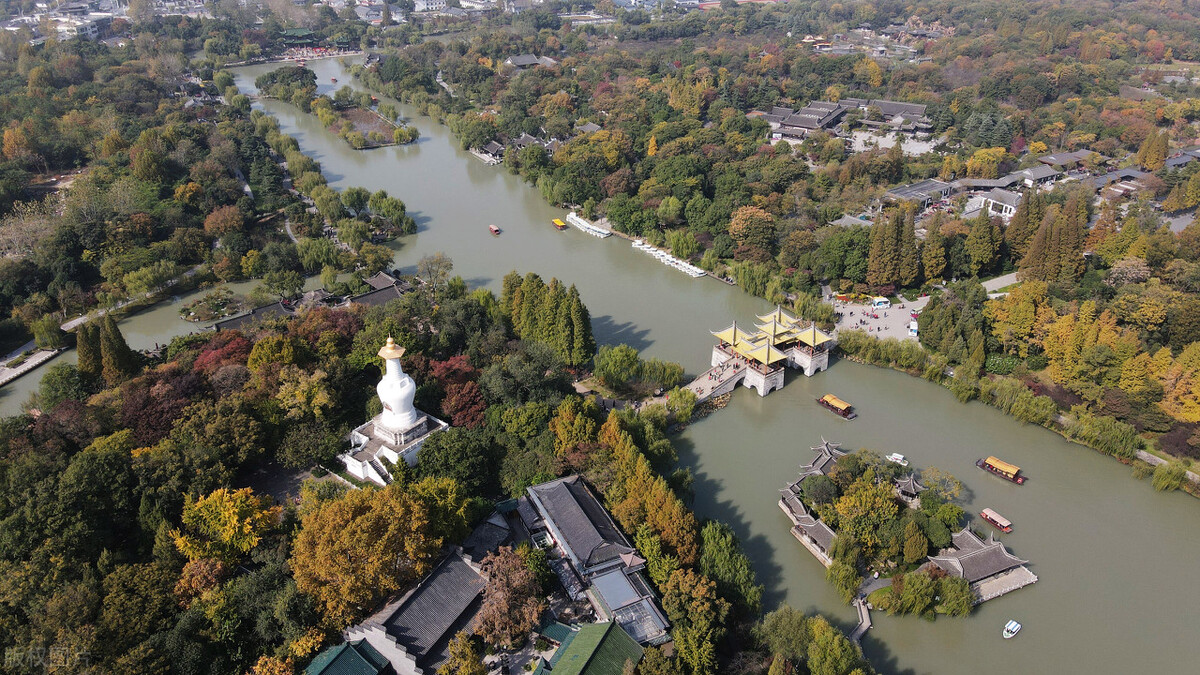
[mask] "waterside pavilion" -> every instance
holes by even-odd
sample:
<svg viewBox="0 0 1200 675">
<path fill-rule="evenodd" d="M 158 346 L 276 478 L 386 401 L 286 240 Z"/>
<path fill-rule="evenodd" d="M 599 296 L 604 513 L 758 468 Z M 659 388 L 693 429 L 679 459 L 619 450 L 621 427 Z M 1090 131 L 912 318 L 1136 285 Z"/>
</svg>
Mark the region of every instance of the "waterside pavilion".
<svg viewBox="0 0 1200 675">
<path fill-rule="evenodd" d="M 831 336 L 819 330 L 813 322 L 805 325 L 778 306 L 772 313 L 758 316 L 755 331 L 744 330 L 735 322 L 725 329 L 711 333 L 719 342 L 712 348 L 711 363 L 712 368 L 688 386 L 697 394 L 698 401 L 731 392 L 739 382 L 745 387 L 756 389 L 760 397 L 783 387 L 784 379 L 784 367 L 788 366 L 803 371 L 807 377 L 828 368 L 829 351 L 836 343 Z"/>
</svg>

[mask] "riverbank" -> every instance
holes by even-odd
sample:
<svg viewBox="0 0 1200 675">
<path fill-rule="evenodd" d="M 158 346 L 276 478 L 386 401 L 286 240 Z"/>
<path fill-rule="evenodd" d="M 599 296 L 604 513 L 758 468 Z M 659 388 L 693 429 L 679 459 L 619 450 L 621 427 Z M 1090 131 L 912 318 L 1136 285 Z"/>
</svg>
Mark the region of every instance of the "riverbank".
<svg viewBox="0 0 1200 675">
<path fill-rule="evenodd" d="M 1024 423 L 1035 424 L 1051 430 L 1074 444 L 1087 447 L 1099 453 L 1113 458 L 1125 465 L 1132 465 L 1136 459 L 1156 467 L 1171 462 L 1142 448 L 1125 448 L 1115 445 L 1116 439 L 1110 435 L 1083 434 L 1075 429 L 1086 422 L 1073 413 L 1067 414 L 1062 413 L 1049 397 L 1035 395 L 1019 381 L 997 375 L 983 378 L 991 382 L 1009 382 L 1028 392 L 1028 398 L 1041 404 L 1044 411 L 1048 412 L 1052 405 L 1053 414 L 1044 414 L 1044 418 L 1025 419 L 1013 413 L 1017 406 L 1012 406 L 1007 410 L 984 390 L 975 392 L 981 401 Z M 917 342 L 911 342 L 924 358 L 923 362 L 909 365 L 890 359 L 885 360 L 864 358 L 861 350 L 847 351 L 845 344 L 840 344 L 843 358 L 868 366 L 888 368 L 941 385 L 954 392 L 962 400 L 962 395 L 956 389 L 956 380 L 951 373 L 929 370 L 930 356 Z M 1194 497 L 1200 498 L 1200 476 L 1188 469 L 1180 488 Z M 885 341 L 877 337 L 863 334 L 863 339 L 873 341 L 878 345 L 883 345 Z M 1138 441 L 1143 444 L 1151 442 L 1139 436 Z M 1114 420 L 1107 425 L 1114 426 L 1123 424 Z M 1023 413 L 1029 410 L 1025 407 L 1021 407 Z M 1098 418 L 1092 416 L 1089 422 Z M 1096 439 L 1089 443 L 1089 437 Z M 1175 461 L 1184 461 L 1176 457 Z"/>
</svg>

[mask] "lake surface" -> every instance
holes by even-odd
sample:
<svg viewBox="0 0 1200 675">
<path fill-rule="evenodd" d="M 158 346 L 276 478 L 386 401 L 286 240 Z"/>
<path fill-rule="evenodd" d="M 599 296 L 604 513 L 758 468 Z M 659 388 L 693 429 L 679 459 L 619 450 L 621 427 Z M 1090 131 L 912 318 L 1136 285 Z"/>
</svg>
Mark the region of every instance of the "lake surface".
<svg viewBox="0 0 1200 675">
<path fill-rule="evenodd" d="M 905 454 L 916 469 L 935 465 L 960 477 L 969 490 L 964 506 L 970 514 L 991 506 L 1015 523 L 1015 531 L 1003 540 L 1041 578 L 1037 584 L 981 606 L 968 619 L 927 621 L 874 613 L 875 626 L 864 639 L 864 649 L 880 672 L 929 673 L 1194 673 L 1199 642 L 1200 583 L 1190 575 L 1200 557 L 1200 503 L 1183 493 L 1161 494 L 1129 476 L 1129 468 L 1043 429 L 1022 424 L 980 404 L 960 405 L 946 389 L 898 373 L 838 360 L 829 371 L 808 379 L 790 374 L 786 388 L 763 399 L 747 389 L 736 392 L 729 406 L 676 436 L 681 462 L 696 474 L 696 513 L 728 521 L 742 538 L 764 584 L 769 607 L 785 602 L 804 610 L 822 612 L 848 629 L 856 618 L 824 580 L 822 567 L 789 533 L 789 522 L 776 505 L 778 492 L 813 455 L 809 448 L 825 437 L 851 449 L 862 447 Z M 618 236 L 601 241 L 573 229 L 558 233 L 549 222 L 564 213 L 545 204 L 537 191 L 499 167 L 487 167 L 459 147 L 447 129 L 401 105 L 423 135 L 415 145 L 356 152 L 314 119 L 285 103 L 264 101 L 255 105 L 275 116 L 307 154 L 320 161 L 332 186 L 383 189 L 404 200 L 420 226 L 417 234 L 395 242 L 397 266 L 411 269 L 422 256 L 441 251 L 450 256 L 469 284 L 498 290 L 502 276 L 513 269 L 575 283 L 592 313 L 598 342 L 631 344 L 653 356 L 679 361 L 693 374 L 707 368 L 713 331 L 772 309 L 764 302 L 712 279 L 692 279 L 635 250 Z M 148 346 L 197 327 L 177 319 L 177 306 L 163 305 L 124 320 L 121 325 L 133 346 Z M 1018 487 L 975 469 L 974 460 L 991 453 L 1022 466 L 1031 480 Z M 323 94 L 352 81 L 349 73 L 333 60 L 311 62 Z M 860 418 L 848 423 L 815 405 L 814 398 L 831 391 L 855 404 Z M 273 66 L 255 66 L 236 73 L 242 91 L 253 91 L 253 78 Z M 1018 638 L 1005 642 L 999 632 L 1010 617 L 1026 626 Z M 0 412 L 12 413 L 12 394 L 4 393 Z M 498 238 L 487 233 L 490 222 L 504 229 Z M 9 386 L 36 384 L 36 374 Z"/>
</svg>

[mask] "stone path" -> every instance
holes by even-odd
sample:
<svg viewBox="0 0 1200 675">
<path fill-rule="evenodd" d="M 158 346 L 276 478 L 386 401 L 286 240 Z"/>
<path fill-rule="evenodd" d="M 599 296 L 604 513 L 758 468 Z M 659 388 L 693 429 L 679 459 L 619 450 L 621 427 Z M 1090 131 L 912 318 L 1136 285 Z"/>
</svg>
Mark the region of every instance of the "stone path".
<svg viewBox="0 0 1200 675">
<path fill-rule="evenodd" d="M 854 643 L 859 643 L 862 637 L 872 626 L 872 622 L 870 613 L 866 606 L 866 601 L 859 596 L 853 603 L 858 611 L 859 623 L 849 637 Z"/>
<path fill-rule="evenodd" d="M 696 394 L 698 404 L 716 395 L 731 392 L 730 384 L 744 375 L 746 368 L 745 363 L 738 363 L 732 360 L 717 366 L 702 374 L 686 387 Z"/>
</svg>

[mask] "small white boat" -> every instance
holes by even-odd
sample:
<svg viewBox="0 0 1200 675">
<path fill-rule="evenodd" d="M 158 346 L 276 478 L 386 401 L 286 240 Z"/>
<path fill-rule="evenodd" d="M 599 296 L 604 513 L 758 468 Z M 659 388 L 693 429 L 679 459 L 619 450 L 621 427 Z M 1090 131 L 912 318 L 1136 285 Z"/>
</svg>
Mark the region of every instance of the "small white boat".
<svg viewBox="0 0 1200 675">
<path fill-rule="evenodd" d="M 1016 635 L 1021 630 L 1022 626 L 1020 623 L 1014 620 L 1009 620 L 1005 625 L 1003 632 L 1004 639 L 1010 639 Z"/>
<path fill-rule="evenodd" d="M 905 456 L 899 453 L 890 453 L 886 458 L 887 460 L 900 465 L 907 467 L 909 463 Z"/>
</svg>

